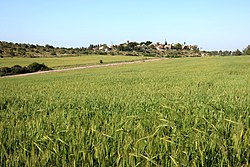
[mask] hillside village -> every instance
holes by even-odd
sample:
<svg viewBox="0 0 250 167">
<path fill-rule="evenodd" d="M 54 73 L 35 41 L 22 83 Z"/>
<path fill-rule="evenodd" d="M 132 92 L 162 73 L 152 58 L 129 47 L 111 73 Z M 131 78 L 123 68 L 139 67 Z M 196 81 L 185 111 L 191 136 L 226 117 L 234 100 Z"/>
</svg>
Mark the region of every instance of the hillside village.
<svg viewBox="0 0 250 167">
<path fill-rule="evenodd" d="M 128 42 L 118 45 L 114 45 L 108 46 L 107 44 L 97 45 L 94 46 L 90 49 L 96 50 L 100 50 L 106 52 L 110 52 L 114 50 L 127 51 L 140 51 L 142 52 L 148 49 L 154 49 L 159 51 L 170 50 L 189 50 L 198 51 L 199 49 L 197 45 L 186 45 L 186 43 L 182 44 L 179 43 L 175 44 L 173 43 L 169 44 L 168 45 L 166 41 L 164 44 L 160 43 L 161 42 L 154 43 L 150 41 L 138 43 L 136 42 L 132 42 L 126 41 Z"/>
</svg>

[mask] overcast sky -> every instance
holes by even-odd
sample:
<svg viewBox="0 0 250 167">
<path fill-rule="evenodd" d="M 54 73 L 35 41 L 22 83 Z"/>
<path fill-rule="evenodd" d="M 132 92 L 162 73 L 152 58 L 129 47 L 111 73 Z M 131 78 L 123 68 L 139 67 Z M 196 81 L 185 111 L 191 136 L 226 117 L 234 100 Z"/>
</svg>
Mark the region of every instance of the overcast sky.
<svg viewBox="0 0 250 167">
<path fill-rule="evenodd" d="M 231 50 L 242 49 L 250 43 L 250 0 L 181 0 L 177 1 L 171 0 L 111 0 L 51 0 L 0 0 L 0 41 L 28 43 L 45 45 L 50 44 L 55 46 L 74 47 L 79 47 L 102 43 L 115 44 L 126 42 L 127 40 L 139 42 L 149 40 L 155 42 L 164 42 L 166 38 L 168 43 L 185 42 L 188 44 L 196 44 L 204 50 Z"/>
</svg>

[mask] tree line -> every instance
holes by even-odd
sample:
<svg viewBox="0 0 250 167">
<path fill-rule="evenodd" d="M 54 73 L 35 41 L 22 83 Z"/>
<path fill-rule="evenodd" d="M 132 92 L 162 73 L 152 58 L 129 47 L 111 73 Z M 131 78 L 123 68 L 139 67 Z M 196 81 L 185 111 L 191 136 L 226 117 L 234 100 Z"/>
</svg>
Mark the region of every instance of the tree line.
<svg viewBox="0 0 250 167">
<path fill-rule="evenodd" d="M 7 57 L 31 57 L 29 58 L 38 57 L 54 57 L 61 56 L 84 55 L 94 54 L 103 55 L 107 55 L 105 54 L 114 55 L 142 56 L 180 57 L 187 56 L 205 56 L 214 55 L 229 56 L 250 55 L 250 45 L 246 47 L 243 51 L 238 50 L 234 51 L 201 51 L 197 45 L 187 45 L 186 42 L 182 43 L 167 43 L 166 41 L 163 43 L 153 43 L 152 41 L 138 42 L 132 42 L 128 41 L 121 44 L 108 46 L 107 44 L 99 44 L 97 45 L 91 44 L 87 47 L 72 48 L 60 47 L 55 47 L 51 45 L 47 44 L 43 46 L 42 45 L 38 45 L 22 43 L 16 43 L 10 42 L 0 41 L 0 58 Z"/>
<path fill-rule="evenodd" d="M 229 50 L 221 51 L 223 50 L 217 51 L 211 51 L 210 53 L 213 55 L 228 56 L 237 56 L 246 55 L 250 55 L 250 46 L 249 44 L 246 48 L 241 51 L 238 49 L 234 51 L 227 51 Z"/>
</svg>

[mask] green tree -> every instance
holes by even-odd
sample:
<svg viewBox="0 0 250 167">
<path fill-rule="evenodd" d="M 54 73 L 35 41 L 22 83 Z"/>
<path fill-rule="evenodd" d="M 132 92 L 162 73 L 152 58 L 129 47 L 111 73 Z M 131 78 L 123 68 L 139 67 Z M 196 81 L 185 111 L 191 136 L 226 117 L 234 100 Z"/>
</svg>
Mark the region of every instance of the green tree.
<svg viewBox="0 0 250 167">
<path fill-rule="evenodd" d="M 182 49 L 182 45 L 180 43 L 176 43 L 174 46 L 175 49 L 180 50 Z"/>
<path fill-rule="evenodd" d="M 250 55 L 250 45 L 248 45 L 243 51 L 244 54 L 246 55 Z"/>
<path fill-rule="evenodd" d="M 234 55 L 238 56 L 242 55 L 242 52 L 238 49 L 237 49 L 234 54 Z"/>
<path fill-rule="evenodd" d="M 167 45 L 169 43 L 165 40 L 164 44 Z"/>
<path fill-rule="evenodd" d="M 55 48 L 51 45 L 47 44 L 44 46 L 49 49 L 53 49 Z"/>
<path fill-rule="evenodd" d="M 223 53 L 221 49 L 219 52 L 220 57 L 221 55 L 222 57 L 222 53 Z"/>
<path fill-rule="evenodd" d="M 146 40 L 145 45 L 149 46 L 149 45 L 153 43 L 151 41 L 147 41 Z"/>
</svg>

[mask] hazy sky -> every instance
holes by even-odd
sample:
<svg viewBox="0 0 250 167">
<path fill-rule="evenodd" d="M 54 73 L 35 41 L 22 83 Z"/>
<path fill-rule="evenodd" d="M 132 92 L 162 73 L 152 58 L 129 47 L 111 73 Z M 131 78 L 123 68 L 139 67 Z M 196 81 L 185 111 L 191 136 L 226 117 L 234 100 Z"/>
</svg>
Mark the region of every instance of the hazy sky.
<svg viewBox="0 0 250 167">
<path fill-rule="evenodd" d="M 39 44 L 43 45 L 50 44 L 55 46 L 74 47 L 88 46 L 90 44 L 97 44 L 101 43 L 114 44 L 130 41 L 144 41 L 149 40 L 155 42 L 164 42 L 166 38 L 168 43 L 185 42 L 188 44 L 197 44 L 205 50 L 229 50 L 242 49 L 250 43 L 250 0 L 177 0 L 179 1 L 169 0 L 0 0 L 0 40 L 3 41 L 27 43 Z"/>
</svg>

